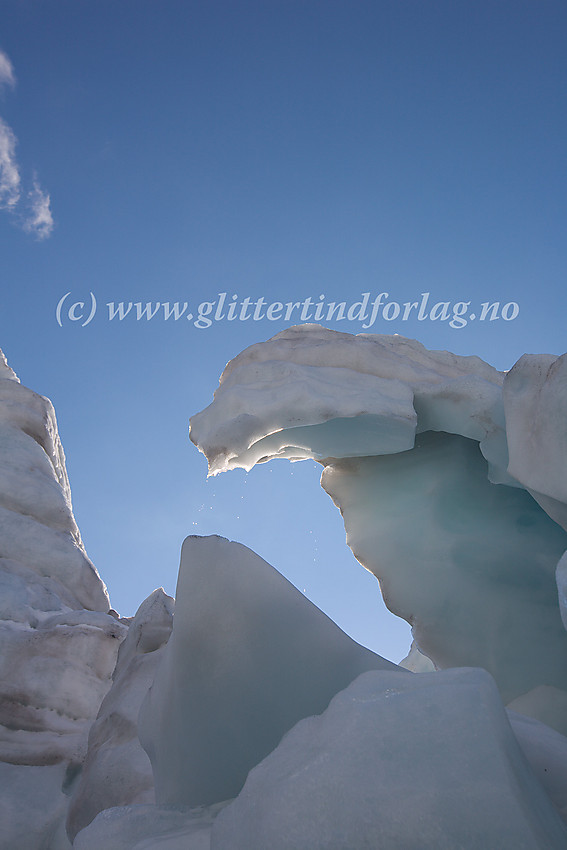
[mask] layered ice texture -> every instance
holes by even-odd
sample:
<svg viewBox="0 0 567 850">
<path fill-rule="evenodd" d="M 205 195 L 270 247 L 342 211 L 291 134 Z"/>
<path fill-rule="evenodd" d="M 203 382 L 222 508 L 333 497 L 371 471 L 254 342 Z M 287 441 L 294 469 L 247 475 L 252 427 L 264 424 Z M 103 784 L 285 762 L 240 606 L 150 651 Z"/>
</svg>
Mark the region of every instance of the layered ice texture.
<svg viewBox="0 0 567 850">
<path fill-rule="evenodd" d="M 106 588 L 85 551 L 72 511 L 69 485 L 53 407 L 48 400 L 22 386 L 0 352 L 0 729 L 1 847 L 5 850 L 20 848 L 60 850 L 70 846 L 65 829 L 70 789 L 86 753 L 89 729 L 110 686 L 118 648 L 128 629 L 111 612 Z"/>
<path fill-rule="evenodd" d="M 45 585 L 43 599 L 39 588 L 27 594 L 26 605 L 29 616 L 36 624 L 50 612 L 48 596 L 49 590 L 67 594 L 68 601 L 77 602 L 82 608 L 106 612 L 109 608 L 108 593 L 96 570 L 86 554 L 72 511 L 69 484 L 54 411 L 50 401 L 23 387 L 0 352 L 0 466 L 2 470 L 0 481 L 0 533 L 2 541 L 1 560 L 18 564 L 36 574 L 39 584 Z M 12 596 L 18 593 L 15 579 L 2 595 L 2 604 L 10 606 Z M 16 567 L 6 570 L 16 575 Z"/>
<path fill-rule="evenodd" d="M 274 458 L 317 458 L 324 467 L 322 482 L 344 514 L 348 542 L 360 561 L 378 577 L 388 606 L 413 624 L 415 642 L 406 662 L 412 673 L 357 645 L 273 568 L 246 547 L 217 536 L 188 538 L 183 545 L 175 604 L 160 588 L 143 601 L 134 618 L 120 618 L 109 606 L 106 590 L 85 552 L 73 517 L 63 455 L 51 403 L 21 386 L 12 370 L 0 359 L 0 580 L 1 584 L 0 850 L 375 850 L 487 850 L 562 850 L 567 844 L 567 702 L 565 625 L 567 621 L 566 440 L 567 375 L 564 358 L 526 356 L 505 376 L 477 358 L 427 351 L 419 343 L 397 337 L 351 336 L 304 325 L 247 350 L 228 365 L 212 406 L 192 420 L 192 438 L 207 453 L 213 473 Z"/>
</svg>

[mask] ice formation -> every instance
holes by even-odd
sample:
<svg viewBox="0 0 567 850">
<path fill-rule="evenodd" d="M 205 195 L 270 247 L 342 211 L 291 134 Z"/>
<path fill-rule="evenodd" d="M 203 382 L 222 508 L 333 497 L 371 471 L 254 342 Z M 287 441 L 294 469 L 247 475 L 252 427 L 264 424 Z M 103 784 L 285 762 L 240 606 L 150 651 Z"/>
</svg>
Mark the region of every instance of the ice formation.
<svg viewBox="0 0 567 850">
<path fill-rule="evenodd" d="M 96 570 L 86 554 L 72 513 L 70 493 L 63 452 L 58 434 L 54 410 L 50 401 L 22 386 L 0 351 L 0 467 L 2 471 L 0 482 L 0 536 L 2 540 L 2 564 L 8 575 L 18 574 L 18 569 L 7 562 L 14 562 L 34 571 L 43 580 L 44 596 L 51 590 L 58 594 L 62 592 L 78 607 L 106 612 L 109 608 L 108 594 Z M 30 593 L 31 618 L 41 618 L 50 608 L 47 598 L 35 607 Z M 25 593 L 18 586 L 17 580 L 9 580 L 9 594 Z M 42 592 L 36 586 L 35 595 Z"/>
<path fill-rule="evenodd" d="M 246 469 L 272 458 L 313 458 L 323 463 L 322 485 L 342 511 L 349 544 L 357 558 L 379 579 L 387 606 L 412 624 L 416 646 L 439 667 L 480 666 L 493 673 L 506 703 L 544 687 L 563 693 L 567 690 L 567 635 L 562 623 L 555 573 L 558 562 L 567 547 L 567 534 L 559 525 L 567 496 L 565 481 L 567 388 L 565 358 L 526 356 L 505 376 L 478 358 L 426 350 L 420 343 L 397 336 L 349 335 L 306 324 L 289 329 L 244 351 L 226 367 L 212 405 L 191 420 L 191 438 L 207 456 L 211 474 L 240 466 Z M 555 713 L 548 703 L 544 719 L 565 730 L 564 706 L 554 697 Z M 538 699 L 528 699 L 537 716 Z"/>
<path fill-rule="evenodd" d="M 565 358 L 525 356 L 506 376 L 476 358 L 427 351 L 417 342 L 396 337 L 351 336 L 304 325 L 241 353 L 226 369 L 212 406 L 192 420 L 192 438 L 208 455 L 212 472 L 279 458 L 315 457 L 324 465 L 323 484 L 344 513 L 348 541 L 358 558 L 377 575 L 389 606 L 412 623 L 415 639 L 404 671 L 353 642 L 258 555 L 221 537 L 188 538 L 183 545 L 176 602 L 159 588 L 141 604 L 134 618 L 121 618 L 110 608 L 106 590 L 85 552 L 73 517 L 63 455 L 50 402 L 25 389 L 0 357 L 0 675 L 0 850 L 352 850 L 437 850 L 501 848 L 553 850 L 567 846 L 567 646 L 566 428 Z"/>
<path fill-rule="evenodd" d="M 209 807 L 189 811 L 167 807 L 141 805 L 109 809 L 100 813 L 91 824 L 79 833 L 73 845 L 73 850 L 155 850 L 210 850 L 211 830 L 215 819 L 224 806 L 222 803 Z"/>
<path fill-rule="evenodd" d="M 114 807 L 155 802 L 154 783 L 150 762 L 139 741 L 137 725 L 139 709 L 153 681 L 157 666 L 171 633 L 173 618 L 173 599 L 158 588 L 141 604 L 120 647 L 110 689 L 101 704 L 97 717 L 90 730 L 87 753 L 79 780 L 73 791 L 69 806 L 67 828 L 70 839 L 90 823 L 99 812 Z"/>
<path fill-rule="evenodd" d="M 220 537 L 188 537 L 183 545 L 176 597 L 177 602 L 173 632 L 140 716 L 139 736 L 153 763 L 157 803 L 190 806 L 210 805 L 238 795 L 249 771 L 276 747 L 284 733 L 303 717 L 323 711 L 334 694 L 346 687 L 360 673 L 373 669 L 397 670 L 396 666 L 355 643 L 281 575 L 247 547 Z"/>
<path fill-rule="evenodd" d="M 52 403 L 22 386 L 0 353 L 0 772 L 2 827 L 0 847 L 61 850 L 70 846 L 64 828 L 70 786 L 85 756 L 89 728 L 110 685 L 119 645 L 127 629 L 111 612 L 105 586 L 87 556 L 72 513 L 69 486 Z"/>
<path fill-rule="evenodd" d="M 309 717 L 299 722 L 263 762 L 251 771 L 241 794 L 219 814 L 212 828 L 211 850 L 343 850 L 347 848 L 376 848 L 394 850 L 401 848 L 434 848 L 438 850 L 505 848 L 558 850 L 566 845 L 567 831 L 529 767 L 511 729 L 492 677 L 477 669 L 456 669 L 437 673 L 409 673 L 373 672 L 362 675 L 335 697 L 322 715 Z"/>
<path fill-rule="evenodd" d="M 207 457 L 211 475 L 237 467 L 248 469 L 271 458 L 316 459 L 368 456 L 402 452 L 413 447 L 416 433 L 432 430 L 458 434 L 477 441 L 491 466 L 491 480 L 512 481 L 506 473 L 507 457 L 502 404 L 502 374 L 477 357 L 462 357 L 446 352 L 428 351 L 419 342 L 396 336 L 337 333 L 313 324 L 289 328 L 266 342 L 251 346 L 231 361 L 224 370 L 213 404 L 191 419 L 191 438 Z"/>
<path fill-rule="evenodd" d="M 567 545 L 567 535 L 543 512 L 529 494 L 519 489 L 490 483 L 486 476 L 486 465 L 475 442 L 454 435 L 432 432 L 417 435 L 414 450 L 395 455 L 338 460 L 325 467 L 323 486 L 341 508 L 350 545 L 357 558 L 379 577 L 388 606 L 412 624 L 414 637 L 422 652 L 432 659 L 438 667 L 481 666 L 493 673 L 506 703 L 542 684 L 567 689 L 567 636 L 561 620 L 554 574 L 557 563 Z"/>
</svg>

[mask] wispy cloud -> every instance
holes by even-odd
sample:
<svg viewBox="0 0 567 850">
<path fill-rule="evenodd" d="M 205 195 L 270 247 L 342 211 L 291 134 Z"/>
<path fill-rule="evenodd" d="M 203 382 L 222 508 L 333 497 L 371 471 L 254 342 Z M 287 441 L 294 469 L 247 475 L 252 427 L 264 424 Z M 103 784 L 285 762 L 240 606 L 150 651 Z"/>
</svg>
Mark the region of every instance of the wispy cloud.
<svg viewBox="0 0 567 850">
<path fill-rule="evenodd" d="M 5 87 L 14 88 L 16 80 L 13 67 L 11 62 L 7 55 L 2 51 L 0 49 L 0 91 Z"/>
<path fill-rule="evenodd" d="M 4 209 L 13 210 L 20 199 L 20 175 L 15 155 L 16 141 L 15 135 L 9 126 L 0 118 L 0 208 Z"/>
<path fill-rule="evenodd" d="M 27 213 L 23 223 L 23 229 L 27 232 L 33 234 L 39 241 L 47 238 L 51 235 L 54 225 L 53 219 L 50 207 L 50 198 L 49 194 L 43 192 L 36 179 L 34 179 L 33 187 L 27 196 Z"/>
<path fill-rule="evenodd" d="M 38 179 L 34 176 L 32 188 L 22 196 L 22 182 L 16 154 L 17 139 L 11 127 L 0 117 L 0 208 L 14 215 L 14 219 L 24 231 L 39 240 L 47 239 L 53 231 L 54 223 L 50 207 L 50 196 L 40 188 Z M 0 49 L 0 94 L 7 88 L 14 88 L 16 80 L 12 64 L 8 56 Z"/>
</svg>

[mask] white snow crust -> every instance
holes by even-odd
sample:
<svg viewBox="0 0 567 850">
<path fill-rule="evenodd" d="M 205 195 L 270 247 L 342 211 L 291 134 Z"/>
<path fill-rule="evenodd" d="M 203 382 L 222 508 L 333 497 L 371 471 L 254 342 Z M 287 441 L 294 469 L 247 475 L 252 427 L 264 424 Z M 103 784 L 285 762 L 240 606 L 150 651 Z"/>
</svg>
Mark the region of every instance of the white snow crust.
<svg viewBox="0 0 567 850">
<path fill-rule="evenodd" d="M 279 456 L 292 459 L 363 456 L 404 451 L 412 448 L 416 431 L 442 430 L 478 440 L 487 459 L 494 464 L 493 477 L 507 479 L 501 388 L 504 375 L 477 357 L 462 357 L 443 351 L 429 351 L 417 341 L 395 336 L 339 333 L 314 324 L 291 327 L 264 343 L 255 344 L 233 359 L 224 370 L 213 404 L 191 419 L 191 439 L 208 458 L 210 475 L 236 467 L 250 469 L 255 463 Z"/>
</svg>

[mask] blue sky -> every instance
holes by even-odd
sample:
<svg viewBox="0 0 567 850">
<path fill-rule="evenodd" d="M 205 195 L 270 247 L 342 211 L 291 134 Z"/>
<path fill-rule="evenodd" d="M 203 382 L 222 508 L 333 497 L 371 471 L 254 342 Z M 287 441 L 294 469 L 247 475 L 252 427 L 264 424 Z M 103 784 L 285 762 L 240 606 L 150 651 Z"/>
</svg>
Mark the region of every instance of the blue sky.
<svg viewBox="0 0 567 850">
<path fill-rule="evenodd" d="M 341 517 L 318 485 L 319 466 L 278 462 L 206 481 L 206 461 L 187 440 L 188 418 L 209 403 L 225 363 L 243 348 L 283 330 L 286 321 L 220 321 L 202 329 L 185 320 L 136 319 L 135 307 L 123 321 L 109 320 L 107 303 L 188 302 L 187 313 L 223 293 L 283 303 L 307 299 L 355 302 L 365 291 L 404 304 L 431 292 L 430 302 L 470 302 L 469 314 L 483 303 L 519 304 L 519 316 L 452 327 L 449 321 L 378 319 L 371 332 L 405 334 L 433 348 L 478 355 L 504 370 L 526 351 L 562 353 L 565 347 L 566 54 L 567 7 L 552 0 L 445 0 L 198 2 L 171 0 L 5 0 L 1 13 L 0 178 L 0 344 L 23 383 L 54 400 L 68 463 L 76 515 L 90 555 L 108 584 L 114 606 L 129 615 L 156 585 L 174 593 L 180 545 L 187 533 L 218 533 L 252 546 L 356 638 L 397 661 L 409 645 L 409 629 L 382 613 L 373 578 L 364 573 L 345 546 Z M 90 324 L 68 317 L 73 303 L 89 304 L 93 292 L 98 308 Z M 357 334 L 362 323 L 345 319 L 327 326 Z M 55 318 L 57 305 L 66 293 L 61 324 Z"/>
</svg>

